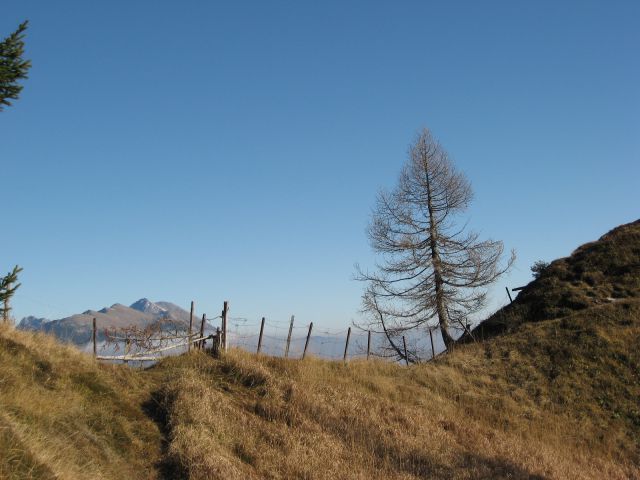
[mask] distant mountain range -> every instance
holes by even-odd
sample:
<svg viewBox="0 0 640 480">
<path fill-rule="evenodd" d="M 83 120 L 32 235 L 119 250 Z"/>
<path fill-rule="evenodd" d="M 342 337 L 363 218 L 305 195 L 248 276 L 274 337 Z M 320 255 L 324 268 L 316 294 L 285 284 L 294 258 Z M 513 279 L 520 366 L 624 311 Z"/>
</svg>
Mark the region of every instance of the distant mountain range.
<svg viewBox="0 0 640 480">
<path fill-rule="evenodd" d="M 164 328 L 172 329 L 188 327 L 190 313 L 173 303 L 161 301 L 157 302 L 152 302 L 145 297 L 128 306 L 117 303 L 97 311 L 90 310 L 64 318 L 55 320 L 30 316 L 23 318 L 18 325 L 17 329 L 28 330 L 39 330 L 51 333 L 62 340 L 81 345 L 91 341 L 93 317 L 97 319 L 98 341 L 104 340 L 104 330 L 134 326 L 142 328 L 161 322 Z M 194 324 L 200 325 L 196 321 L 194 317 Z"/>
</svg>

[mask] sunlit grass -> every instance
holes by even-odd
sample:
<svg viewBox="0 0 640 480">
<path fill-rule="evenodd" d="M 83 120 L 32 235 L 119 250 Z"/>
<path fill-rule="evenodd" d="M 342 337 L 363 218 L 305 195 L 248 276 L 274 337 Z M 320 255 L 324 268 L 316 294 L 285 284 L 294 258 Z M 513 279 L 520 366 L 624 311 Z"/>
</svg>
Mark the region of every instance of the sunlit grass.
<svg viewBox="0 0 640 480">
<path fill-rule="evenodd" d="M 618 234 L 579 248 L 572 257 L 554 263 L 500 318 L 513 324 L 495 323 L 483 342 L 459 345 L 454 352 L 435 361 L 408 367 L 383 360 L 335 362 L 310 357 L 303 361 L 261 356 L 233 349 L 217 360 L 202 352 L 167 358 L 149 370 L 134 370 L 121 365 L 100 365 L 90 356 L 47 336 L 0 325 L 0 479 L 299 479 L 519 479 L 640 479 L 640 283 L 639 262 L 640 226 L 622 226 Z"/>
<path fill-rule="evenodd" d="M 360 361 L 345 364 L 314 359 L 300 362 L 260 356 L 233 349 L 218 362 L 203 355 L 169 359 L 160 367 L 172 372 L 164 390 L 170 425 L 171 455 L 194 479 L 215 478 L 628 478 L 637 474 L 640 428 L 636 414 L 640 389 L 637 380 L 638 355 L 632 346 L 639 333 L 639 304 L 632 303 L 603 307 L 586 316 L 534 325 L 515 335 L 484 345 L 469 345 L 438 362 L 408 368 L 386 362 Z M 619 331 L 614 340 L 606 336 L 612 327 Z"/>
</svg>

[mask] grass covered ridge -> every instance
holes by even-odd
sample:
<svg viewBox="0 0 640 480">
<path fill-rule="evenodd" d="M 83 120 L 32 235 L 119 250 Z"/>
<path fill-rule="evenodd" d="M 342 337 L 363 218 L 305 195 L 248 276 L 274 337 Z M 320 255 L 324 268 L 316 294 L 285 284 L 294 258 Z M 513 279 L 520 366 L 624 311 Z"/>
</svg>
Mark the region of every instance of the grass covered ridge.
<svg viewBox="0 0 640 480">
<path fill-rule="evenodd" d="M 640 332 L 640 303 L 603 306 L 587 315 L 578 315 L 557 321 L 531 325 L 516 334 L 481 345 L 468 345 L 439 362 L 407 368 L 381 361 L 342 363 L 313 360 L 301 362 L 257 356 L 234 350 L 219 361 L 200 355 L 171 359 L 160 366 L 173 372 L 163 392 L 168 415 L 171 457 L 191 479 L 228 478 L 398 478 L 551 478 L 612 479 L 640 478 L 640 418 L 638 408 L 640 393 L 640 359 L 634 346 Z M 620 333 L 613 339 L 606 333 L 613 325 Z"/>
<path fill-rule="evenodd" d="M 100 365 L 90 357 L 45 335 L 18 331 L 0 324 L 0 479 L 292 479 L 640 479 L 640 228 L 640 221 L 617 228 L 598 241 L 579 248 L 572 256 L 552 263 L 513 303 L 483 324 L 484 342 L 459 344 L 454 352 L 433 362 L 407 367 L 384 361 L 333 362 L 310 358 L 303 361 L 264 357 L 232 349 L 218 360 L 199 352 L 165 359 L 149 370 L 137 371 L 121 366 Z"/>
<path fill-rule="evenodd" d="M 189 479 L 292 478 L 324 479 L 333 478 L 544 478 L 617 479 L 640 478 L 640 355 L 637 348 L 640 331 L 640 301 L 626 300 L 589 309 L 556 320 L 526 324 L 518 332 L 481 343 L 465 345 L 434 363 L 406 367 L 382 361 L 331 362 L 311 358 L 304 361 L 271 358 L 234 350 L 217 360 L 198 352 L 167 359 L 146 372 L 94 363 L 93 359 L 46 336 L 0 328 L 0 478 L 69 479 L 96 478 Z"/>
<path fill-rule="evenodd" d="M 555 260 L 540 273 L 539 277 L 526 286 L 518 295 L 514 302 L 499 311 L 481 324 L 476 330 L 477 336 L 484 338 L 516 330 L 524 323 L 542 321 L 564 317 L 578 311 L 621 300 L 633 298 L 640 299 L 640 219 L 634 222 L 619 226 L 602 236 L 599 240 L 582 245 L 573 252 L 571 256 Z"/>
</svg>

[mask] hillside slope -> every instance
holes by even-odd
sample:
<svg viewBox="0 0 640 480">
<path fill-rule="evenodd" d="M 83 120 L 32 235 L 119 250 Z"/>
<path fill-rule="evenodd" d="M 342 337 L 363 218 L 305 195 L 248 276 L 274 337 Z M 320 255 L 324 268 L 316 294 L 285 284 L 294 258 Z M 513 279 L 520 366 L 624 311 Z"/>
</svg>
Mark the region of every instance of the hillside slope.
<svg viewBox="0 0 640 480">
<path fill-rule="evenodd" d="M 156 423 L 146 415 L 142 405 L 148 400 L 153 378 L 122 366 L 99 365 L 89 356 L 42 333 L 21 332 L 0 324 L 0 479 L 76 479 L 125 478 L 148 479 L 157 478 L 154 463 L 160 457 L 162 436 Z"/>
<path fill-rule="evenodd" d="M 0 478 L 67 479 L 292 479 L 640 479 L 640 298 L 638 294 L 639 222 L 614 229 L 599 241 L 579 248 L 571 257 L 556 261 L 522 292 L 517 301 L 485 324 L 484 341 L 458 345 L 454 353 L 432 362 L 409 367 L 382 361 L 333 362 L 310 358 L 303 361 L 259 356 L 233 349 L 217 360 L 200 352 L 165 359 L 144 372 L 95 363 L 93 359 L 44 335 L 0 327 Z"/>
<path fill-rule="evenodd" d="M 435 363 L 406 367 L 382 361 L 343 363 L 310 359 L 299 361 L 257 356 L 236 350 L 217 360 L 199 352 L 167 359 L 146 372 L 95 364 L 92 359 L 41 335 L 0 329 L 0 478 L 68 479 L 99 478 L 181 479 L 300 478 L 378 478 L 409 479 L 428 478 L 617 479 L 640 478 L 640 359 L 636 343 L 640 331 L 640 303 L 632 300 L 606 305 L 557 320 L 525 325 L 519 332 L 479 344 L 466 345 Z"/>
<path fill-rule="evenodd" d="M 478 337 L 487 337 L 506 332 L 517 330 L 521 324 L 559 318 L 588 308 L 629 298 L 640 299 L 640 219 L 613 229 L 598 240 L 580 246 L 568 257 L 555 260 L 533 281 L 526 286 L 512 303 L 499 311 L 477 327 L 476 332 Z"/>
<path fill-rule="evenodd" d="M 640 357 L 636 346 L 640 330 L 640 302 L 629 301 L 548 322 L 528 325 L 519 332 L 484 343 L 464 346 L 436 363 L 405 367 L 385 362 L 355 362 L 348 364 L 315 360 L 300 362 L 261 357 L 234 350 L 219 361 L 200 356 L 167 359 L 159 368 L 170 370 L 163 397 L 170 429 L 170 457 L 190 479 L 291 478 L 374 478 L 385 479 L 454 478 L 615 479 L 640 478 Z"/>
</svg>

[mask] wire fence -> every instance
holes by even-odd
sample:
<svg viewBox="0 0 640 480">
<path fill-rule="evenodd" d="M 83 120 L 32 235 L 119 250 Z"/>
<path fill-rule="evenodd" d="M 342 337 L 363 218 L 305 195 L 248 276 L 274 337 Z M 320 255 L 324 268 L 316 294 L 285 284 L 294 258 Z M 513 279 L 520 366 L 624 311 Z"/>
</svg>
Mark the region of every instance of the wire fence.
<svg viewBox="0 0 640 480">
<path fill-rule="evenodd" d="M 260 338 L 262 321 L 239 317 L 228 317 L 227 322 L 227 348 L 237 348 L 256 353 L 260 344 L 259 353 L 276 357 L 301 358 L 306 355 L 332 360 L 354 359 L 372 357 L 398 358 L 398 356 L 384 332 L 370 331 L 354 327 L 332 328 L 315 324 L 310 330 L 310 323 L 297 320 L 281 320 L 265 319 L 262 331 L 262 342 Z M 430 335 L 427 329 L 420 331 L 406 332 L 404 336 L 408 352 L 422 352 L 422 359 L 430 359 L 444 350 L 444 346 L 440 333 L 434 332 Z M 400 336 L 394 340 L 403 353 L 404 346 Z"/>
<path fill-rule="evenodd" d="M 192 348 L 204 348 L 203 343 L 209 342 L 209 349 L 214 342 L 222 348 L 238 348 L 246 351 L 275 357 L 300 358 L 311 356 L 331 360 L 348 360 L 378 357 L 407 362 L 430 360 L 444 350 L 444 343 L 438 330 L 424 328 L 397 333 L 390 338 L 385 332 L 363 329 L 353 326 L 334 328 L 302 321 L 292 316 L 289 320 L 268 318 L 255 319 L 241 316 L 229 316 L 226 301 L 223 314 L 209 319 L 206 315 L 195 322 L 193 315 L 189 323 L 193 325 L 193 331 L 188 329 L 171 331 L 158 327 L 154 330 L 139 330 L 124 329 L 110 334 L 109 341 L 98 347 L 96 341 L 97 329 L 94 318 L 93 348 L 94 356 L 107 361 L 136 361 L 152 353 L 157 358 L 147 357 L 150 362 L 169 355 L 181 354 Z M 205 342 L 196 343 L 198 339 Z"/>
</svg>

